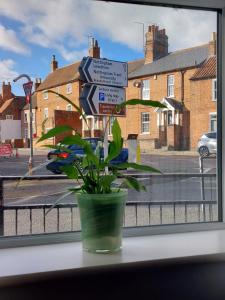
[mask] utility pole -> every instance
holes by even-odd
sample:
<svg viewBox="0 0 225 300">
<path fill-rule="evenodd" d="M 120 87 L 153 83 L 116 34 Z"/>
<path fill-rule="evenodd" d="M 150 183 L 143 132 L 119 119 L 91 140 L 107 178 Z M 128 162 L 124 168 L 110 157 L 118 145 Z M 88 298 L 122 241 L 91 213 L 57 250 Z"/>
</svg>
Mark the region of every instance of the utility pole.
<svg viewBox="0 0 225 300">
<path fill-rule="evenodd" d="M 22 78 L 26 78 L 27 80 L 27 82 L 23 84 L 23 86 L 26 97 L 27 102 L 29 105 L 30 125 L 29 123 L 30 129 L 29 127 L 30 135 L 30 155 L 29 159 L 28 166 L 29 175 L 32 175 L 33 161 L 33 122 L 32 103 L 32 96 L 31 98 L 32 90 L 33 82 L 32 82 L 30 77 L 26 74 L 21 74 L 12 81 L 15 82 L 20 79 Z"/>
</svg>

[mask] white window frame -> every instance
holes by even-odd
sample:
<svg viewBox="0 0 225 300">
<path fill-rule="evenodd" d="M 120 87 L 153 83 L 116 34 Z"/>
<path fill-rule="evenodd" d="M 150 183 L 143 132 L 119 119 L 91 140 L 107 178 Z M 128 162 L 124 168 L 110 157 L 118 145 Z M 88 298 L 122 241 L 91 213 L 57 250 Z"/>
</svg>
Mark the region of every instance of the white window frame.
<svg viewBox="0 0 225 300">
<path fill-rule="evenodd" d="M 146 134 L 150 134 L 150 113 L 148 112 L 142 112 L 141 115 L 141 134 L 145 135 Z M 148 131 L 144 131 L 143 129 L 144 125 L 148 125 Z M 148 120 L 144 120 L 145 116 L 148 116 Z"/>
<path fill-rule="evenodd" d="M 144 235 L 172 233 L 177 233 L 206 230 L 225 229 L 224 215 L 225 217 L 225 205 L 223 205 L 223 210 L 220 206 L 222 221 L 212 223 L 186 224 L 156 226 L 153 228 L 146 227 L 136 228 L 133 236 L 138 235 Z M 221 32 L 219 37 L 220 41 L 221 50 L 219 50 L 219 59 L 221 59 L 219 76 L 218 80 L 219 92 L 221 100 L 225 98 L 225 27 L 225 17 L 224 4 L 221 3 L 223 2 L 218 0 L 207 2 L 207 4 L 204 0 L 200 0 L 197 2 L 192 2 L 191 4 L 192 8 L 196 9 L 201 8 L 207 8 L 216 10 L 216 9 L 220 8 L 223 13 L 220 17 Z M 2 247 L 6 247 L 32 245 L 38 245 L 46 243 L 56 242 L 60 241 L 65 242 L 66 240 L 71 241 L 72 237 L 74 241 L 79 240 L 79 234 L 77 235 L 73 232 L 71 233 L 62 233 L 54 234 L 53 238 L 50 234 L 35 237 L 27 236 L 23 236 L 19 239 L 16 237 L 7 237 L 7 239 L 2 238 L 0 242 Z M 190 1 L 186 0 L 183 0 L 182 4 L 178 4 L 178 2 L 174 0 L 155 0 L 153 5 L 161 4 L 165 4 L 169 6 L 175 5 L 181 8 L 184 6 L 188 7 L 190 5 Z M 221 127 L 224 129 L 225 127 L 225 108 L 224 101 L 218 101 L 221 102 L 221 106 L 220 106 L 223 118 L 218 116 L 218 122 L 221 121 Z M 225 131 L 223 129 L 221 141 L 225 141 Z M 225 146 L 223 142 L 221 153 L 225 153 Z M 223 185 L 222 195 L 225 195 L 225 185 Z M 130 231 L 126 228 L 124 232 L 129 232 L 126 234 L 131 235 Z M 222 183 L 224 180 L 224 176 L 222 171 L 221 179 Z M 225 167 L 224 161 L 222 161 L 223 165 L 223 170 L 224 172 Z M 135 3 L 138 1 L 130 0 L 131 3 Z M 222 88 L 220 91 L 220 87 Z"/>
<path fill-rule="evenodd" d="M 171 74 L 167 75 L 167 97 L 174 97 L 175 80 L 174 74 Z"/>
<path fill-rule="evenodd" d="M 66 109 L 66 111 L 72 111 L 72 105 L 71 104 L 67 104 Z"/>
<path fill-rule="evenodd" d="M 46 100 L 48 99 L 48 92 L 47 91 L 43 91 L 43 99 Z"/>
<path fill-rule="evenodd" d="M 48 118 L 49 117 L 49 113 L 48 108 L 44 108 L 44 120 Z"/>
<path fill-rule="evenodd" d="M 14 120 L 13 115 L 6 115 L 6 120 L 13 120 L 13 118 Z"/>
<path fill-rule="evenodd" d="M 209 123 L 209 130 L 210 132 L 217 131 L 217 112 L 213 112 L 209 113 L 210 118 Z M 213 128 L 212 123 L 212 122 L 216 122 L 216 130 L 211 129 Z"/>
<path fill-rule="evenodd" d="M 150 100 L 150 81 L 149 79 L 146 79 L 142 80 L 141 90 L 141 94 L 142 100 Z"/>
<path fill-rule="evenodd" d="M 217 79 L 212 79 L 212 101 L 217 101 Z"/>
<path fill-rule="evenodd" d="M 72 83 L 68 83 L 66 86 L 66 94 L 71 94 L 72 92 Z"/>
</svg>

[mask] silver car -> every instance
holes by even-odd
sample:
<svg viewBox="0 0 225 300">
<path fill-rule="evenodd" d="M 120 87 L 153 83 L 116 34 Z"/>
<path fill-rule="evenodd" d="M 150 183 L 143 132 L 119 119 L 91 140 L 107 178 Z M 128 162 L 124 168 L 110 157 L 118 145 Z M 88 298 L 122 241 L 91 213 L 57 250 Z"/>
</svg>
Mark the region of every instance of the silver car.
<svg viewBox="0 0 225 300">
<path fill-rule="evenodd" d="M 198 144 L 198 151 L 201 157 L 206 157 L 212 154 L 216 154 L 217 152 L 217 133 L 215 132 L 209 132 L 204 134 L 203 134 L 201 138 L 199 139 Z"/>
</svg>

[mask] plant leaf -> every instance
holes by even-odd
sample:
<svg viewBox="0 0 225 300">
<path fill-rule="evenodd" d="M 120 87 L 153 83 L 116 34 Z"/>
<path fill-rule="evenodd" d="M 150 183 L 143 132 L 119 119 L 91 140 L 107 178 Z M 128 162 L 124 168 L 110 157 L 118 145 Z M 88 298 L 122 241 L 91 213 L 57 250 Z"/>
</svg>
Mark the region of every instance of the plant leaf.
<svg viewBox="0 0 225 300">
<path fill-rule="evenodd" d="M 116 178 L 116 175 L 103 175 L 105 176 L 101 176 L 100 179 L 100 185 L 101 185 L 103 189 L 103 193 L 106 192 L 104 193 L 109 193 L 111 190 L 111 185 L 114 180 L 116 180 L 117 176 Z"/>
<path fill-rule="evenodd" d="M 73 193 L 74 192 L 70 191 L 66 193 L 59 197 L 54 203 L 45 213 L 46 216 L 59 202 L 65 198 Z"/>
<path fill-rule="evenodd" d="M 77 167 L 75 167 L 72 165 L 67 165 L 60 167 L 60 171 L 61 170 L 66 174 L 69 179 L 78 179 L 78 172 L 76 168 Z"/>
<path fill-rule="evenodd" d="M 116 106 L 116 111 L 121 109 L 122 107 L 130 105 L 132 106 L 135 105 L 142 105 L 152 107 L 167 108 L 166 106 L 158 101 L 150 100 L 135 99 L 132 99 L 128 100 L 124 102 L 119 105 Z"/>
<path fill-rule="evenodd" d="M 107 157 L 105 160 L 106 164 L 108 162 L 119 155 L 122 149 L 123 141 L 121 134 L 121 129 L 117 120 L 116 118 L 113 123 L 112 129 L 113 141 L 110 143 L 108 151 L 109 152 Z"/>
<path fill-rule="evenodd" d="M 121 183 L 121 187 L 127 186 L 126 187 L 135 189 L 136 191 L 140 192 L 141 190 L 146 191 L 146 190 L 145 186 L 140 183 L 136 178 L 130 176 L 126 176 L 122 184 Z"/>
<path fill-rule="evenodd" d="M 137 164 L 135 163 L 120 163 L 122 164 L 118 164 L 113 166 L 114 168 L 123 169 L 128 168 L 132 168 L 136 170 L 151 172 L 157 173 L 161 173 L 161 171 L 157 169 L 150 166 Z"/>
<path fill-rule="evenodd" d="M 65 125 L 61 125 L 63 126 L 60 126 L 50 129 L 46 134 L 42 135 L 42 136 L 37 142 L 37 143 L 42 141 L 56 136 L 67 131 L 74 130 L 74 129 L 69 126 Z"/>
</svg>

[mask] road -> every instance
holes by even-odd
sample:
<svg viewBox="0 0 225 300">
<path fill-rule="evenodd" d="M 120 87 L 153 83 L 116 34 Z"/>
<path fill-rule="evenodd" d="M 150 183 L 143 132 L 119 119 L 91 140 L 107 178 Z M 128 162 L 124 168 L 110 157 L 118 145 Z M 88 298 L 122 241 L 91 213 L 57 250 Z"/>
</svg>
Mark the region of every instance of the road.
<svg viewBox="0 0 225 300">
<path fill-rule="evenodd" d="M 179 176 L 179 173 L 195 174 L 199 174 L 199 161 L 197 156 L 165 155 L 148 155 L 146 154 L 142 156 L 142 163 L 153 166 L 160 169 L 164 173 L 174 173 L 178 175 L 169 178 L 159 177 L 151 179 L 147 178 L 140 179 L 146 187 L 147 192 L 139 193 L 133 191 L 129 191 L 128 201 L 161 201 L 184 200 L 202 200 L 201 182 L 201 178 L 192 176 L 184 178 Z M 16 182 L 12 181 L 4 183 L 4 200 L 5 204 L 30 204 L 53 203 L 64 193 L 75 184 L 69 180 L 63 180 L 39 181 L 22 181 L 20 185 L 16 189 Z M 18 158 L 14 157 L 10 158 L 0 158 L 0 175 L 24 175 L 27 171 L 29 157 L 25 155 Z M 205 200 L 216 200 L 216 179 L 211 177 L 205 180 Z M 204 173 L 216 173 L 216 158 L 204 160 Z M 46 155 L 39 155 L 35 157 L 35 165 L 39 165 L 46 161 Z M 35 175 L 52 174 L 44 167 L 34 172 Z M 74 202 L 74 196 L 72 195 L 62 200 L 64 202 Z"/>
</svg>

